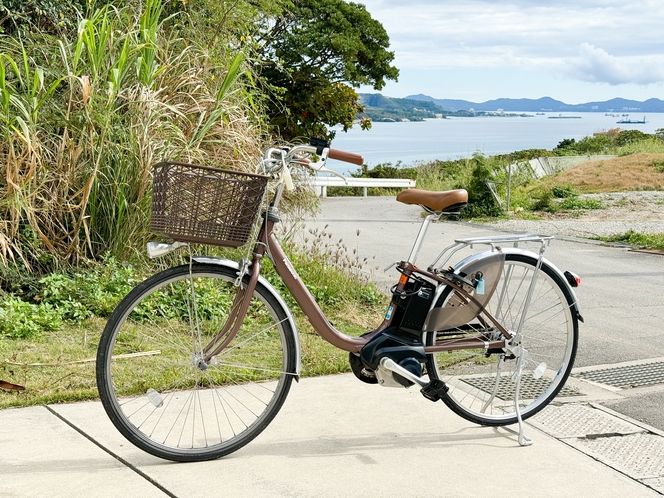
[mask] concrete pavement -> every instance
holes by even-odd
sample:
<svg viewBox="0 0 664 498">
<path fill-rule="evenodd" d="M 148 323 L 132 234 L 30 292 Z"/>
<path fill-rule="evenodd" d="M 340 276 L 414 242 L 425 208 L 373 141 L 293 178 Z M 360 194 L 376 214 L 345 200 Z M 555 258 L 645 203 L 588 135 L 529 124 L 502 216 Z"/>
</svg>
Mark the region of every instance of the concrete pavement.
<svg viewBox="0 0 664 498">
<path fill-rule="evenodd" d="M 660 407 L 639 406 L 638 399 L 661 397 L 661 384 L 637 389 L 621 389 L 577 376 L 569 380 L 582 394 L 550 407 L 525 425 L 535 445 L 521 448 L 513 434 L 503 429 L 478 427 L 456 416 L 441 403 L 427 402 L 416 389 L 389 389 L 363 384 L 350 375 L 303 379 L 293 386 L 283 409 L 262 435 L 238 452 L 216 461 L 190 464 L 176 464 L 160 460 L 133 447 L 115 430 L 98 402 L 0 410 L 0 497 L 143 496 L 295 496 L 426 496 L 443 497 L 524 495 L 542 497 L 589 496 L 657 496 L 664 491 L 664 436 L 655 426 L 660 422 L 645 420 Z M 664 305 L 661 290 L 663 257 L 565 240 L 556 240 L 545 255 L 558 266 L 582 275 L 579 293 L 583 318 L 578 362 L 579 372 L 617 363 L 648 364 L 664 359 L 664 340 L 661 333 Z M 419 208 L 397 204 L 393 198 L 332 198 L 324 200 L 321 216 L 306 223 L 310 228 L 324 227 L 378 267 L 406 258 L 419 225 Z M 464 224 L 433 225 L 418 261 L 426 263 L 455 238 L 477 236 L 496 232 Z M 378 286 L 389 286 L 395 281 L 394 274 L 371 273 Z M 636 407 L 630 419 L 624 406 Z"/>
<path fill-rule="evenodd" d="M 97 402 L 71 404 L 0 411 L 0 497 L 131 497 L 135 496 L 316 497 L 397 496 L 434 497 L 519 496 L 562 497 L 596 496 L 620 498 L 658 496 L 657 492 L 529 425 L 528 435 L 536 441 L 531 447 L 519 447 L 515 436 L 503 429 L 483 428 L 463 421 L 440 403 L 430 403 L 415 390 L 386 389 L 359 383 L 351 374 L 307 379 L 294 386 L 281 412 L 264 433 L 246 447 L 225 458 L 210 462 L 177 464 L 160 460 L 133 447 L 116 431 Z"/>
</svg>

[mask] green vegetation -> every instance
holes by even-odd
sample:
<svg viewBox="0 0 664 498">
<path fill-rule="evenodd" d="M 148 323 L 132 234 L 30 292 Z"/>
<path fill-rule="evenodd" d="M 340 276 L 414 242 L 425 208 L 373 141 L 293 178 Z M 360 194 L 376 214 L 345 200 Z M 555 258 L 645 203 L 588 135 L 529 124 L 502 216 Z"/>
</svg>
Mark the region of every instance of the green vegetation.
<svg viewBox="0 0 664 498">
<path fill-rule="evenodd" d="M 373 121 L 399 121 L 403 120 L 416 121 L 421 121 L 427 118 L 432 118 L 441 117 L 445 111 L 441 106 L 429 101 L 420 101 L 416 100 L 384 97 L 380 94 L 361 94 L 361 101 L 364 106 L 364 111 L 361 116 L 367 116 Z"/>
<path fill-rule="evenodd" d="M 655 250 L 664 251 L 664 234 L 648 234 L 638 233 L 631 230 L 629 232 L 608 237 L 599 237 L 598 240 L 602 240 L 608 242 L 621 242 L 642 248 Z"/>
<path fill-rule="evenodd" d="M 165 159 L 221 165 L 237 169 L 253 168 L 261 147 L 259 128 L 250 125 L 249 111 L 245 104 L 247 93 L 237 82 L 244 65 L 242 53 L 227 53 L 223 65 L 212 59 L 202 46 L 172 35 L 161 20 L 163 8 L 160 0 L 147 0 L 142 12 L 104 7 L 80 22 L 78 31 L 55 38 L 39 32 L 26 37 L 0 37 L 0 178 L 2 230 L 0 234 L 0 255 L 3 264 L 28 273 L 45 273 L 96 258 L 107 252 L 122 258 L 133 256 L 151 235 L 148 226 L 152 165 Z"/>
<path fill-rule="evenodd" d="M 578 141 L 574 139 L 565 139 L 558 144 L 552 151 L 557 155 L 576 155 L 605 154 L 626 155 L 638 152 L 651 153 L 664 153 L 664 142 L 657 133 L 652 135 L 643 133 L 639 130 L 622 130 L 616 128 L 586 137 Z"/>
<path fill-rule="evenodd" d="M 340 0 L 241 0 L 232 2 L 144 0 L 140 2 L 69 0 L 0 1 L 0 168 L 0 360 L 0 377 L 28 387 L 25 393 L 0 392 L 0 406 L 87 399 L 96 396 L 93 371 L 95 347 L 106 317 L 130 288 L 158 269 L 142 257 L 145 242 L 152 237 L 149 226 L 152 166 L 162 160 L 177 160 L 253 172 L 265 145 L 300 136 L 328 135 L 327 125 L 350 127 L 362 107 L 353 86 L 370 85 L 378 89 L 398 74 L 385 30 L 361 5 Z M 292 255 L 324 309 L 334 315 L 338 326 L 351 333 L 367 331 L 381 315 L 384 297 L 357 273 L 365 263 L 355 260 L 341 243 L 330 261 L 321 254 Z M 311 335 L 309 325 L 296 310 L 305 357 L 304 374 L 329 373 L 348 370 L 347 357 Z M 311 206 L 310 196 L 287 194 L 291 217 Z M 266 278 L 278 283 L 273 270 L 266 264 Z M 177 296 L 165 297 L 164 305 L 177 306 Z"/>
<path fill-rule="evenodd" d="M 157 265 L 133 264 L 106 257 L 103 265 L 96 265 L 87 270 L 80 269 L 71 275 L 53 274 L 36 282 L 31 299 L 11 296 L 4 299 L 0 308 L 0 378 L 27 388 L 22 392 L 0 391 L 0 408 L 4 407 L 89 399 L 97 396 L 94 378 L 94 362 L 96 345 L 107 318 L 115 306 L 134 285 L 166 265 L 182 263 L 179 256 L 170 256 Z M 286 247 L 294 266 L 327 314 L 334 317 L 336 326 L 350 335 L 358 335 L 378 326 L 386 305 L 386 297 L 360 275 L 369 262 L 359 260 L 342 242 L 332 241 L 327 232 L 311 233 L 313 243 L 306 253 L 297 253 L 293 247 Z M 262 274 L 282 292 L 293 312 L 300 332 L 303 352 L 303 375 L 319 375 L 349 371 L 347 353 L 336 349 L 317 336 L 272 267 L 268 262 Z M 184 297 L 163 292 L 158 294 L 159 300 L 145 304 L 175 310 L 186 303 Z M 206 296 L 206 289 L 198 289 L 202 314 L 214 315 L 216 306 L 224 306 L 221 296 Z M 218 249 L 212 252 L 236 259 L 242 256 L 241 251 L 223 250 L 220 254 Z M 145 309 L 147 316 L 154 316 L 155 310 Z"/>
</svg>

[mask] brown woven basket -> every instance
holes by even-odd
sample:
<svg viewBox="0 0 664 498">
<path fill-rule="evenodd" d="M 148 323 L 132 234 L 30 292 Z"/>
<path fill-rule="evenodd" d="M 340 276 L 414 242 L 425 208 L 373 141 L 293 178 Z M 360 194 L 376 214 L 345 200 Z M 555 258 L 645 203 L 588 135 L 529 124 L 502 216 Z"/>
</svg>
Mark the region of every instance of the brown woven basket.
<svg viewBox="0 0 664 498">
<path fill-rule="evenodd" d="M 260 207 L 268 180 L 267 176 L 230 171 L 204 166 L 175 162 L 161 162 L 154 167 L 151 229 L 156 232 L 161 233 L 177 241 L 236 247 L 243 245 L 248 239 Z"/>
</svg>

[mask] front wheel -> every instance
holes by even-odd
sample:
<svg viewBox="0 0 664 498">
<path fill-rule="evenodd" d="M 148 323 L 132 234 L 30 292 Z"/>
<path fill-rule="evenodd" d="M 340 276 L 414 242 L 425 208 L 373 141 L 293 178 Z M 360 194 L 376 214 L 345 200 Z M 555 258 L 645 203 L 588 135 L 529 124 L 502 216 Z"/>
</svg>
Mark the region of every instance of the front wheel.
<svg viewBox="0 0 664 498">
<path fill-rule="evenodd" d="M 283 404 L 296 371 L 297 354 L 294 333 L 287 311 L 260 282 L 256 286 L 245 317 L 236 335 L 220 353 L 207 362 L 202 361 L 204 349 L 221 330 L 237 308 L 235 297 L 240 290 L 234 284 L 237 269 L 213 264 L 194 264 L 171 268 L 155 275 L 140 284 L 127 295 L 113 312 L 102 334 L 97 356 L 97 385 L 104 408 L 117 429 L 136 446 L 158 457 L 178 461 L 194 461 L 214 459 L 235 451 L 256 437 L 272 420 Z"/>
<path fill-rule="evenodd" d="M 536 270 L 537 258 L 521 254 L 507 254 L 503 269 L 496 288 L 485 308 L 507 329 L 515 332 L 522 319 L 522 345 L 529 352 L 523 367 L 519 396 L 519 410 L 524 420 L 535 414 L 547 405 L 562 389 L 572 368 L 578 344 L 578 323 L 573 296 L 558 272 L 545 263 L 537 273 L 537 278 L 528 309 L 524 309 L 532 278 Z M 430 377 L 444 381 L 449 389 L 442 399 L 454 412 L 466 419 L 482 425 L 501 426 L 515 423 L 517 419 L 514 400 L 516 388 L 515 377 L 517 360 L 507 352 L 476 349 L 428 355 L 427 366 Z M 498 333 L 480 319 L 461 328 L 440 331 L 428 335 L 427 342 L 471 335 L 498 338 Z M 446 289 L 440 299 L 441 306 L 454 305 L 453 291 Z"/>
</svg>

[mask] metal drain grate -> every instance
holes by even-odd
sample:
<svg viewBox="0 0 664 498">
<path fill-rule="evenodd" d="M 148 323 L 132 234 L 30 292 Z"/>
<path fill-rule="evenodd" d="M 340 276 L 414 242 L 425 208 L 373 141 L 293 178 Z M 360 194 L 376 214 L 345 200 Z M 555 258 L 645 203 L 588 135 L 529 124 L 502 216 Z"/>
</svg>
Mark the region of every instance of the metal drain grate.
<svg viewBox="0 0 664 498">
<path fill-rule="evenodd" d="M 550 381 L 544 378 L 537 379 L 530 377 L 522 377 L 520 389 L 520 399 L 534 399 L 541 395 L 550 385 Z M 461 379 L 466 383 L 476 388 L 488 393 L 492 393 L 495 385 L 495 379 L 484 377 L 473 377 Z M 501 377 L 498 388 L 497 395 L 498 398 L 506 401 L 514 399 L 513 392 L 515 384 L 510 377 Z M 583 395 L 579 390 L 573 387 L 564 386 L 558 395 L 563 397 L 568 396 L 579 396 Z"/>
<path fill-rule="evenodd" d="M 601 383 L 620 388 L 629 388 L 664 383 L 664 362 L 652 362 L 633 365 L 629 365 L 598 370 L 591 370 L 574 374 L 577 377 L 595 382 Z"/>
</svg>

